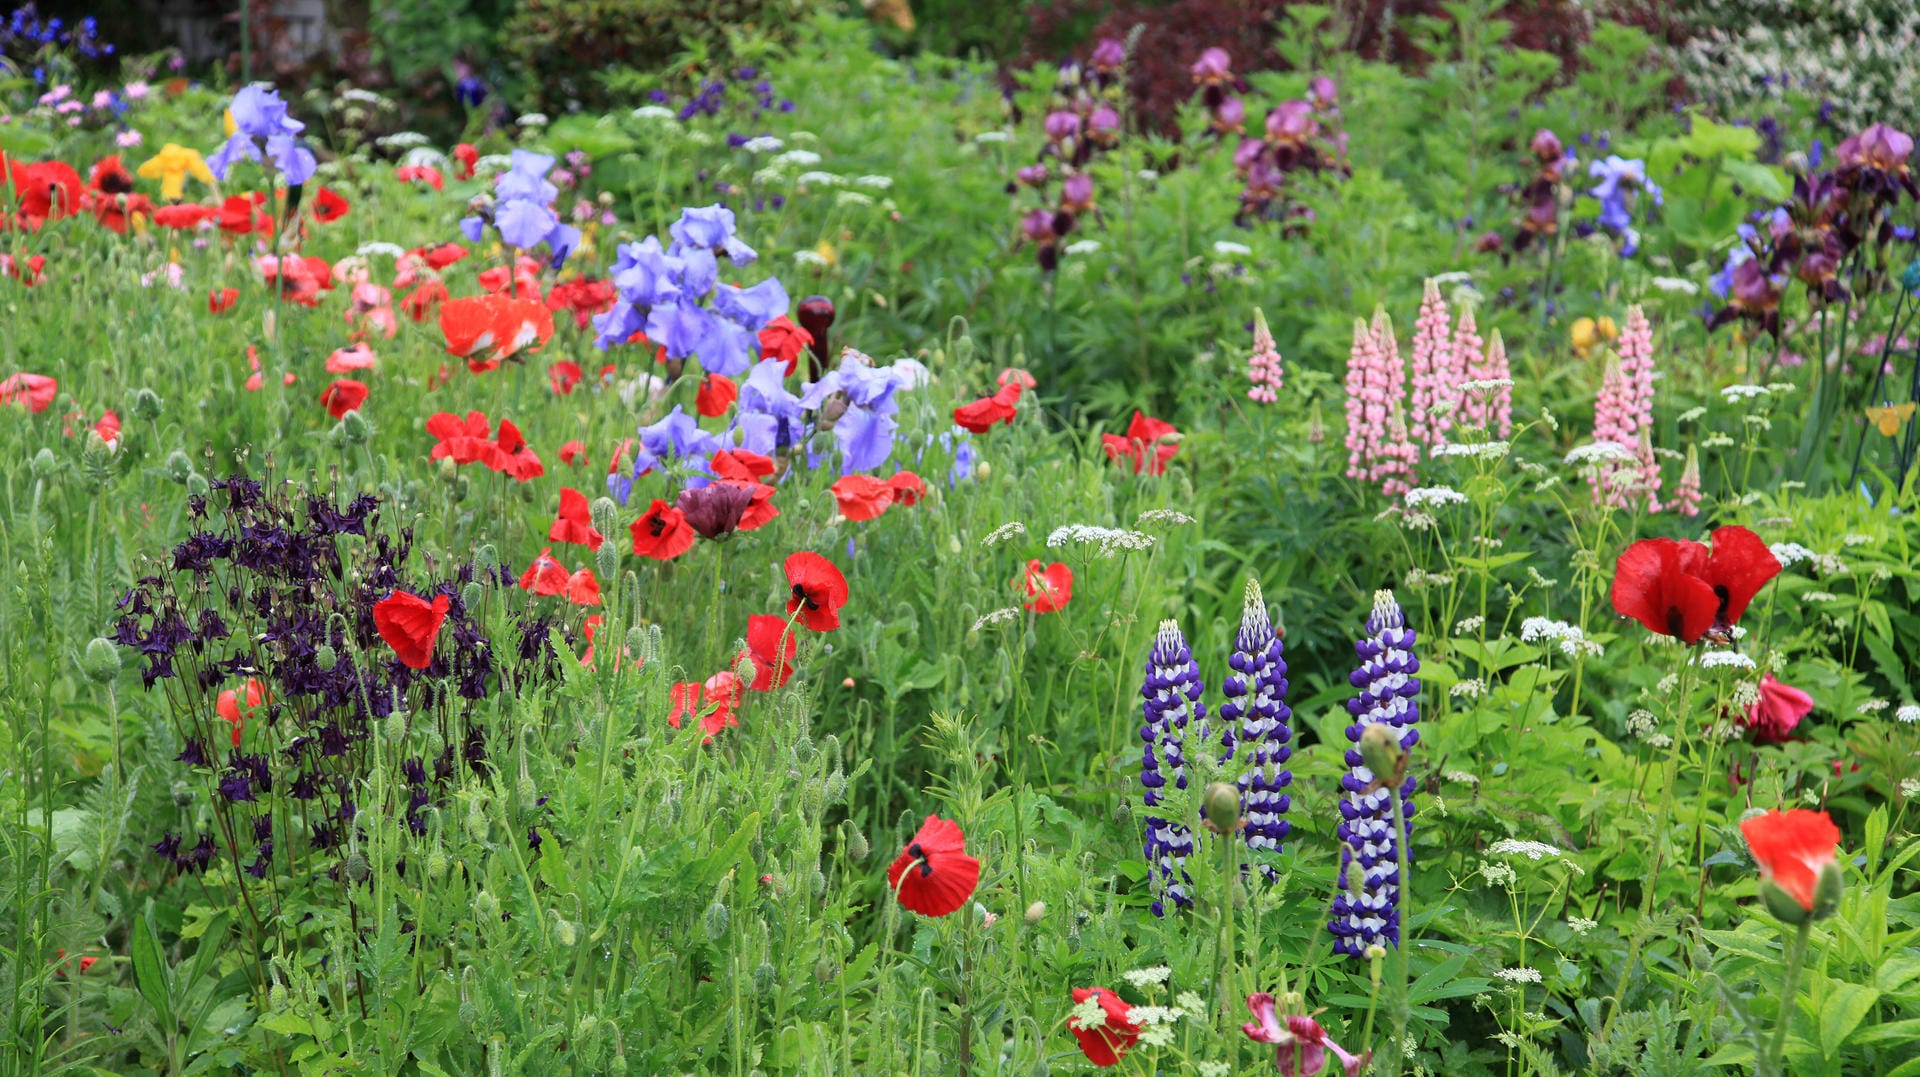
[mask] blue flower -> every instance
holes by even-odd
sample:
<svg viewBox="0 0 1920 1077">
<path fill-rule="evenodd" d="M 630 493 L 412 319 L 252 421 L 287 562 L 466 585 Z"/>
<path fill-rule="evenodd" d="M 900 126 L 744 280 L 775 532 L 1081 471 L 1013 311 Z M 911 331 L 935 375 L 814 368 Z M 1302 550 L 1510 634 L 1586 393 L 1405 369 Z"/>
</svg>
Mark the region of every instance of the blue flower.
<svg viewBox="0 0 1920 1077">
<path fill-rule="evenodd" d="M 676 405 L 670 414 L 653 424 L 638 428 L 641 446 L 636 456 L 632 474 L 637 477 L 665 463 L 688 458 L 703 462 L 723 447 L 718 436 L 702 430 L 694 417 L 686 414 L 681 405 Z"/>
<path fill-rule="evenodd" d="M 545 178 L 554 165 L 554 157 L 517 148 L 512 151 L 510 169 L 495 178 L 495 194 L 497 199 L 505 201 L 530 201 L 543 206 L 550 205 L 558 195 L 558 188 Z"/>
<path fill-rule="evenodd" d="M 545 241 L 558 222 L 554 213 L 546 205 L 526 200 L 501 201 L 496 208 L 495 224 L 504 242 L 515 248 L 533 248 Z"/>
<path fill-rule="evenodd" d="M 1187 785 L 1183 751 L 1186 732 L 1191 721 L 1204 721 L 1203 683 L 1189 648 L 1175 620 L 1162 620 L 1148 658 L 1142 691 L 1144 722 L 1139 731 L 1143 744 L 1141 779 L 1146 807 L 1153 809 L 1165 803 L 1164 790 L 1171 776 L 1174 788 L 1184 790 Z M 1169 897 L 1178 908 L 1192 905 L 1186 886 L 1191 882 L 1183 863 L 1195 848 L 1191 827 L 1153 814 L 1145 819 L 1146 837 L 1143 852 L 1149 864 L 1157 896 L 1151 907 L 1155 916 L 1164 916 Z"/>
<path fill-rule="evenodd" d="M 862 407 L 850 406 L 834 424 L 833 432 L 842 452 L 842 475 L 872 470 L 884 464 L 891 454 L 897 423 L 893 418 Z"/>
<path fill-rule="evenodd" d="M 697 250 L 723 253 L 736 265 L 746 265 L 757 259 L 757 253 L 736 237 L 735 217 L 732 210 L 720 204 L 684 208 L 680 220 L 671 225 L 669 231 L 673 238 L 672 253 L 678 255 L 690 250 Z"/>
<path fill-rule="evenodd" d="M 756 333 L 778 316 L 786 313 L 790 306 L 790 298 L 777 278 L 770 278 L 746 289 L 729 284 L 720 285 L 714 296 L 713 308 L 715 312 Z"/>
<path fill-rule="evenodd" d="M 304 124 L 289 117 L 287 105 L 270 84 L 256 83 L 239 90 L 229 107 L 235 124 L 235 133 L 208 158 L 208 167 L 218 178 L 225 180 L 233 164 L 242 159 L 257 161 L 270 160 L 275 170 L 289 186 L 299 186 L 310 180 L 318 167 L 314 155 L 295 139 L 304 129 Z"/>
<path fill-rule="evenodd" d="M 1645 188 L 1657 205 L 1661 197 L 1660 188 L 1647 180 L 1645 161 L 1636 159 L 1630 160 L 1613 155 L 1589 165 L 1589 175 L 1602 181 L 1588 192 L 1601 203 L 1600 225 L 1619 234 L 1630 226 L 1629 197 L 1636 188 Z"/>
<path fill-rule="evenodd" d="M 647 318 L 645 332 L 650 341 L 665 348 L 669 359 L 685 359 L 697 353 L 712 331 L 713 316 L 706 309 L 687 302 L 678 302 L 652 308 Z"/>
<path fill-rule="evenodd" d="M 1272 627 L 1258 581 L 1248 580 L 1242 618 L 1229 664 L 1232 671 L 1222 683 L 1226 700 L 1218 712 L 1227 723 L 1239 722 L 1237 744 L 1223 754 L 1223 762 L 1239 757 L 1238 783 L 1246 825 L 1243 832 L 1249 848 L 1278 855 L 1291 826 L 1284 816 L 1290 808 L 1291 771 L 1285 768 L 1291 757 L 1290 710 L 1285 700 L 1289 686 L 1282 642 Z M 1262 864 L 1260 870 L 1270 881 L 1278 877 L 1272 866 Z"/>
<path fill-rule="evenodd" d="M 1412 820 L 1415 779 L 1408 777 L 1394 790 L 1388 776 L 1375 775 L 1366 765 L 1357 746 L 1366 727 L 1383 723 L 1397 733 L 1403 751 L 1418 744 L 1419 662 L 1412 649 L 1416 639 L 1391 591 L 1376 591 L 1372 614 L 1366 624 L 1367 635 L 1354 645 L 1361 664 L 1348 678 L 1355 691 L 1346 706 L 1354 721 L 1346 728 L 1348 773 L 1341 778 L 1339 837 L 1343 843 L 1338 891 L 1332 903 L 1328 930 L 1335 936 L 1334 951 L 1361 957 L 1372 944 L 1396 946 L 1400 943 L 1398 850 L 1411 833 L 1395 834 L 1392 797 L 1398 796 L 1405 820 Z"/>
</svg>

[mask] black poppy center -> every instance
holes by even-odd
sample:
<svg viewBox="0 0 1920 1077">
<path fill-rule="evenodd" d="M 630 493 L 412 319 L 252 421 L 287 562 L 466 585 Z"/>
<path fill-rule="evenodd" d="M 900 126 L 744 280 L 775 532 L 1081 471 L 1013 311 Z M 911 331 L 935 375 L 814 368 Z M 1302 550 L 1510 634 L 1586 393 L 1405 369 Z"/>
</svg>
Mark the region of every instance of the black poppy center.
<svg viewBox="0 0 1920 1077">
<path fill-rule="evenodd" d="M 820 606 L 800 583 L 792 586 L 793 598 L 809 610 L 818 610 Z"/>
<path fill-rule="evenodd" d="M 919 869 L 922 877 L 931 876 L 932 870 L 930 859 L 920 844 L 916 842 L 908 847 L 907 851 L 911 857 L 919 861 Z"/>
<path fill-rule="evenodd" d="M 651 535 L 656 538 L 661 536 L 664 532 L 666 525 L 665 521 L 660 515 L 656 515 L 649 521 L 649 527 Z"/>
</svg>

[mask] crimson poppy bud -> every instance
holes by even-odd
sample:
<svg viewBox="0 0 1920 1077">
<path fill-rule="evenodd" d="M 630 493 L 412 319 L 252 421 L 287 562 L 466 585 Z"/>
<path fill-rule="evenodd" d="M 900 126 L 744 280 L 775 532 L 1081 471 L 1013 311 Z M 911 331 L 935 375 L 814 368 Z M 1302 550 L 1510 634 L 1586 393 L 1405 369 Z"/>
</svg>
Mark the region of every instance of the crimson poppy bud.
<svg viewBox="0 0 1920 1077">
<path fill-rule="evenodd" d="M 84 674 L 97 683 L 109 683 L 117 677 L 121 668 L 122 660 L 117 647 L 113 641 L 105 638 L 92 639 L 81 657 L 79 663 Z"/>
</svg>

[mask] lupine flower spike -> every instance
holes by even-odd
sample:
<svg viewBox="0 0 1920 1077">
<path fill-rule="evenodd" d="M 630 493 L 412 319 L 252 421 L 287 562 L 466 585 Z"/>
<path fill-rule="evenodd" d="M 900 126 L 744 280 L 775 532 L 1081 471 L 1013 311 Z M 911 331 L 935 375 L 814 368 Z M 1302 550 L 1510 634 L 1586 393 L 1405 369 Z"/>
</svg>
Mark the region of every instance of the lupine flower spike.
<svg viewBox="0 0 1920 1077">
<path fill-rule="evenodd" d="M 1685 464 L 1671 504 L 1675 511 L 1686 518 L 1699 515 L 1699 505 L 1702 499 L 1700 467 L 1697 446 L 1689 445 Z"/>
<path fill-rule="evenodd" d="M 1415 435 L 1430 448 L 1446 442 L 1446 434 L 1451 427 L 1458 394 L 1448 311 L 1437 282 L 1429 278 L 1425 283 L 1425 290 L 1414 333 L 1412 356 L 1412 391 L 1410 421 Z"/>
<path fill-rule="evenodd" d="M 1345 477 L 1359 481 L 1367 480 L 1370 439 L 1366 416 L 1367 380 L 1374 361 L 1374 340 L 1364 320 L 1356 318 L 1345 380 L 1345 409 L 1346 427 L 1345 446 L 1350 457 Z"/>
<path fill-rule="evenodd" d="M 1141 782 L 1145 788 L 1144 801 L 1148 809 L 1160 808 L 1166 802 L 1162 790 L 1171 782 L 1177 791 L 1188 787 L 1183 752 L 1189 721 L 1204 721 L 1203 685 L 1199 669 L 1176 622 L 1167 619 L 1161 623 L 1147 663 L 1145 682 L 1142 689 L 1144 722 L 1139 732 L 1144 743 Z M 1182 865 L 1195 846 L 1191 826 L 1149 813 L 1144 853 L 1155 873 L 1156 898 L 1151 907 L 1155 916 L 1164 916 L 1169 897 L 1178 908 L 1192 904 L 1185 885 L 1191 881 Z"/>
<path fill-rule="evenodd" d="M 1249 359 L 1248 375 L 1251 385 L 1247 395 L 1253 402 L 1270 404 L 1277 401 L 1283 378 L 1282 359 L 1262 311 L 1256 307 L 1253 340 L 1253 352 Z"/>
<path fill-rule="evenodd" d="M 1229 749 L 1224 758 L 1232 760 L 1237 750 L 1240 767 L 1237 782 L 1241 795 L 1245 839 L 1250 849 L 1277 855 L 1290 828 L 1285 816 L 1290 807 L 1291 772 L 1286 768 L 1291 756 L 1290 710 L 1285 700 L 1289 686 L 1282 642 L 1272 626 L 1258 581 L 1247 581 L 1243 615 L 1229 663 L 1231 670 L 1223 682 L 1224 701 L 1219 712 L 1230 734 L 1238 721 L 1237 746 Z M 1261 865 L 1262 874 L 1271 880 L 1278 876 L 1271 866 Z"/>
<path fill-rule="evenodd" d="M 1359 957 L 1373 944 L 1398 946 L 1400 940 L 1398 842 L 1408 840 L 1411 832 L 1395 835 L 1391 797 L 1398 794 L 1405 819 L 1412 820 L 1415 780 L 1409 776 L 1392 789 L 1393 775 L 1377 775 L 1366 764 L 1361 751 L 1362 736 L 1370 726 L 1383 725 L 1394 733 L 1403 752 L 1418 744 L 1418 660 L 1413 651 L 1416 636 L 1390 590 L 1376 591 L 1373 611 L 1366 624 L 1367 635 L 1354 645 L 1361 664 L 1349 677 L 1355 691 L 1346 706 L 1354 721 L 1345 731 L 1353 746 L 1345 753 L 1350 772 L 1343 777 L 1338 834 L 1344 844 L 1339 880 L 1340 890 L 1333 902 L 1329 930 L 1335 936 L 1334 951 Z"/>
</svg>

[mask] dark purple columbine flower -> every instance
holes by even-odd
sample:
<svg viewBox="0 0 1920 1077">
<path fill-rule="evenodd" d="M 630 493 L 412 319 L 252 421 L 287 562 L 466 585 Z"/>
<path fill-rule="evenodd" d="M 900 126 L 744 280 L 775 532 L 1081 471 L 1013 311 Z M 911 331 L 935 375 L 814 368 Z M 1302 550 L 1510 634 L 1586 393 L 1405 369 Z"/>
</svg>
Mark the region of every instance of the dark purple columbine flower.
<svg viewBox="0 0 1920 1077">
<path fill-rule="evenodd" d="M 1363 730 L 1382 723 L 1397 734 L 1403 751 L 1418 744 L 1419 661 L 1412 651 L 1416 639 L 1391 591 L 1377 591 L 1365 636 L 1354 645 L 1361 664 L 1349 677 L 1355 694 L 1346 702 L 1352 721 L 1345 735 L 1354 746 L 1345 753 L 1349 771 L 1341 780 L 1339 836 L 1343 844 L 1339 884 L 1328 926 L 1335 938 L 1334 951 L 1359 957 L 1374 943 L 1397 947 L 1400 942 L 1398 849 L 1410 838 L 1416 780 L 1409 776 L 1394 790 L 1390 775 L 1375 775 L 1366 765 L 1358 748 Z M 1392 798 L 1398 796 L 1408 832 L 1395 834 Z"/>
<path fill-rule="evenodd" d="M 1148 659 L 1142 691 L 1144 724 L 1139 728 L 1143 746 L 1141 779 L 1146 807 L 1159 808 L 1165 801 L 1164 791 L 1170 779 L 1176 791 L 1187 788 L 1184 748 L 1189 723 L 1200 721 L 1199 738 L 1205 740 L 1203 689 L 1199 669 L 1176 622 L 1167 619 L 1161 623 Z M 1145 855 L 1153 871 L 1156 896 L 1151 908 L 1155 916 L 1165 916 L 1167 898 L 1180 908 L 1192 905 L 1186 886 L 1192 881 L 1184 870 L 1184 861 L 1194 848 L 1193 832 L 1189 826 L 1151 813 L 1146 819 Z"/>
<path fill-rule="evenodd" d="M 1242 618 L 1229 664 L 1232 671 L 1222 683 L 1226 700 L 1218 712 L 1227 725 L 1222 737 L 1234 738 L 1234 721 L 1239 723 L 1237 741 L 1225 753 L 1222 761 L 1237 759 L 1239 770 L 1237 781 L 1242 797 L 1245 839 L 1250 849 L 1278 855 L 1291 826 L 1284 816 L 1290 808 L 1291 771 L 1286 768 L 1291 756 L 1291 712 L 1285 700 L 1289 685 L 1281 640 L 1273 628 L 1258 582 L 1248 580 Z M 1262 865 L 1261 872 L 1270 880 L 1278 877 L 1272 866 Z"/>
</svg>

